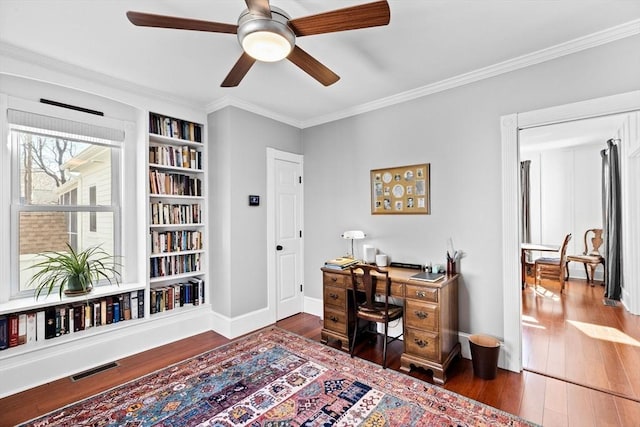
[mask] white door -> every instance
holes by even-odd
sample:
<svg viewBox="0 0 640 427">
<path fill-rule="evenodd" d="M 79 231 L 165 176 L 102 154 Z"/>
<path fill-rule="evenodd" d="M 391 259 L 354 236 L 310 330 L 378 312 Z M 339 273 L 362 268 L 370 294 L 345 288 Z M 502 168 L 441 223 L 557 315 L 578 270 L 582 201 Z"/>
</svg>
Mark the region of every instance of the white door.
<svg viewBox="0 0 640 427">
<path fill-rule="evenodd" d="M 274 277 L 276 320 L 285 318 L 303 311 L 302 254 L 302 240 L 303 236 L 302 223 L 302 156 L 289 153 L 271 150 L 272 155 L 267 158 L 271 162 L 272 184 L 271 194 L 273 203 L 269 203 L 273 216 L 267 215 L 272 218 L 273 239 L 269 239 L 272 246 L 266 249 L 274 255 L 268 256 L 269 262 L 273 262 L 273 273 Z"/>
</svg>

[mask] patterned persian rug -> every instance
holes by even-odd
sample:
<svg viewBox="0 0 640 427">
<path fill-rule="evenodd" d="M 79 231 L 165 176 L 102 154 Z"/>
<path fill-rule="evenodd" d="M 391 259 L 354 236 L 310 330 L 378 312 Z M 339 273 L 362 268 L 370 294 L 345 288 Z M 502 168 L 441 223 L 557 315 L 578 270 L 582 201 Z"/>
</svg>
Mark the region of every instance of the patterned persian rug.
<svg viewBox="0 0 640 427">
<path fill-rule="evenodd" d="M 352 359 L 346 353 L 277 328 L 267 328 L 235 341 L 49 414 L 25 425 L 35 426 L 209 426 L 213 427 L 354 426 L 530 426 L 527 421 L 435 386 L 357 358 Z"/>
</svg>

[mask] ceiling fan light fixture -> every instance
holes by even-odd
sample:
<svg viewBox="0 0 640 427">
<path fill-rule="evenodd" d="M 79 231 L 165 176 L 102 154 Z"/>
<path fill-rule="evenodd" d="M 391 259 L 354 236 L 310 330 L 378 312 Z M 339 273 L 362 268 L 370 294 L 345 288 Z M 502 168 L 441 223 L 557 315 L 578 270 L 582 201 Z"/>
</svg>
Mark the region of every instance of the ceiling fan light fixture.
<svg viewBox="0 0 640 427">
<path fill-rule="evenodd" d="M 244 51 L 256 60 L 267 62 L 274 62 L 279 61 L 287 57 L 295 46 L 295 35 L 288 25 L 289 17 L 282 11 L 272 6 L 271 10 L 272 18 L 270 19 L 260 16 L 252 15 L 247 9 L 240 17 L 238 21 L 238 29 L 237 33 L 238 39 Z"/>
<path fill-rule="evenodd" d="M 291 51 L 293 47 L 288 40 L 279 34 L 268 31 L 256 31 L 245 36 L 242 41 L 242 47 L 245 52 L 257 60 L 267 62 L 274 62 L 279 61 L 287 57 Z"/>
</svg>

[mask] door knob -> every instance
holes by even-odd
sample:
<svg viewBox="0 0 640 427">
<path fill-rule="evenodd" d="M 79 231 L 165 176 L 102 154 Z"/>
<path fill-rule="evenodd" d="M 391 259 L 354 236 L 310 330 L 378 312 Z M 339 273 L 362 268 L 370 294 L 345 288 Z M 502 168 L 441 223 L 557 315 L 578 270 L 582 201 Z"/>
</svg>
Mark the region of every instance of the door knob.
<svg viewBox="0 0 640 427">
<path fill-rule="evenodd" d="M 276 248 L 276 250 L 280 251 L 283 250 L 283 246 L 281 245 L 277 245 Z"/>
</svg>

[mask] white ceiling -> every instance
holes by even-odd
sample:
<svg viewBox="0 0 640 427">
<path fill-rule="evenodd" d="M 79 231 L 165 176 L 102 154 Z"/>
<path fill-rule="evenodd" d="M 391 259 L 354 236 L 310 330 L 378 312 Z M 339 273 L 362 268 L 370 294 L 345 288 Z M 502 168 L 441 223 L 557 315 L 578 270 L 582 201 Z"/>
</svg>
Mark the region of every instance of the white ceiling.
<svg viewBox="0 0 640 427">
<path fill-rule="evenodd" d="M 626 31 L 640 28 L 640 0 L 390 0 L 391 22 L 389 26 L 298 38 L 297 44 L 339 75 L 342 80 L 329 87 L 324 87 L 286 60 L 278 63 L 256 63 L 237 88 L 221 88 L 220 84 L 240 55 L 241 50 L 234 35 L 167 29 L 135 27 L 125 17 L 125 11 L 132 10 L 236 24 L 239 13 L 246 7 L 243 0 L 0 0 L 0 42 L 6 47 L 18 47 L 74 65 L 78 73 L 100 73 L 126 82 L 167 92 L 208 110 L 222 103 L 248 106 L 302 127 L 364 108 L 409 93 L 416 93 L 478 70 L 504 63 L 541 50 L 554 51 L 559 45 L 621 25 Z M 294 18 L 364 3 L 372 0 L 272 0 L 272 4 L 281 8 Z"/>
</svg>

